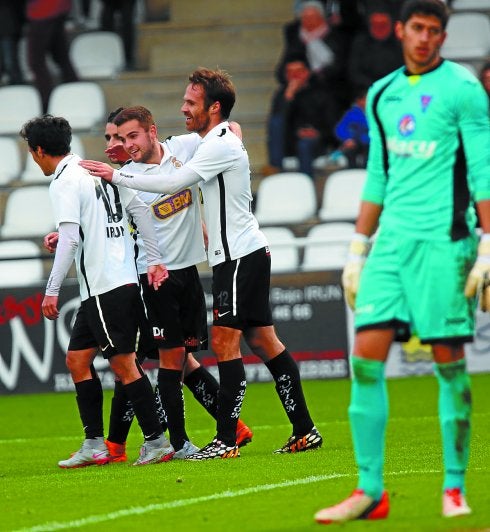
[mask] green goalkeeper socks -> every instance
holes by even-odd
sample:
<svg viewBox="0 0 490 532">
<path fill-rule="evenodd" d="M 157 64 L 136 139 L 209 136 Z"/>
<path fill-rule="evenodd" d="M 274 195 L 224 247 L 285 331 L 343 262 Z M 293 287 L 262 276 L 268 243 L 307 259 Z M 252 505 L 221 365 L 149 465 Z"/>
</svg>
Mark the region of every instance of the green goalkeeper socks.
<svg viewBox="0 0 490 532">
<path fill-rule="evenodd" d="M 434 365 L 436 377 L 439 383 L 439 417 L 442 437 L 444 464 L 444 480 L 443 489 L 460 488 L 464 493 L 464 478 L 469 456 L 471 401 L 470 379 L 466 371 L 466 365 L 464 359 L 456 362 Z"/>
<path fill-rule="evenodd" d="M 388 414 L 388 398 L 384 373 L 384 363 L 378 361 L 365 359 L 353 356 L 352 361 L 353 378 L 349 414 L 355 454 L 359 472 L 359 479 L 358 488 L 362 490 L 368 495 L 379 501 L 383 491 L 383 475 L 385 431 Z"/>
</svg>

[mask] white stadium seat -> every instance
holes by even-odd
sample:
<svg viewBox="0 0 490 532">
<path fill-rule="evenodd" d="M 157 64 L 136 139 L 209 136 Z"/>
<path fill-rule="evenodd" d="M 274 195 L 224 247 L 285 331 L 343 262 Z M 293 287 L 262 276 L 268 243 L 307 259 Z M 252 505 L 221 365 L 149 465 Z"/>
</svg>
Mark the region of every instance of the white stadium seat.
<svg viewBox="0 0 490 532">
<path fill-rule="evenodd" d="M 316 191 L 312 178 L 305 174 L 297 172 L 285 172 L 268 176 L 262 179 L 257 190 L 257 199 L 255 215 L 260 225 L 271 225 L 292 224 L 305 222 L 315 216 L 317 206 Z"/>
<path fill-rule="evenodd" d="M 8 185 L 10 182 L 19 178 L 21 173 L 22 160 L 19 146 L 17 141 L 10 137 L 0 137 L 0 152 L 2 155 L 2 159 L 3 163 L 0 167 L 0 185 Z"/>
<path fill-rule="evenodd" d="M 40 282 L 43 278 L 43 264 L 40 255 L 40 249 L 34 242 L 27 240 L 9 240 L 0 242 L 0 287 L 7 287 L 20 286 Z M 10 258 L 12 260 L 1 260 Z"/>
<path fill-rule="evenodd" d="M 352 237 L 355 232 L 355 224 L 346 222 L 327 222 L 312 227 L 309 231 L 304 241 L 304 256 L 301 268 L 304 271 L 319 271 L 337 269 L 342 269 L 346 262 L 349 247 Z"/>
<path fill-rule="evenodd" d="M 70 49 L 70 57 L 77 73 L 81 79 L 89 79 L 112 78 L 119 74 L 124 67 L 124 52 L 122 39 L 117 33 L 108 31 L 95 31 L 78 34 L 73 40 Z"/>
<path fill-rule="evenodd" d="M 97 82 L 84 81 L 61 84 L 54 88 L 50 96 L 48 107 L 48 113 L 54 116 L 61 116 L 67 119 L 73 130 L 90 130 L 105 121 L 106 117 L 106 109 L 105 96 L 103 90 Z"/>
<path fill-rule="evenodd" d="M 54 230 L 55 226 L 55 222 L 48 190 L 48 185 L 39 185 L 35 186 L 26 186 L 19 188 L 13 189 L 8 196 L 6 202 L 4 220 L 0 234 L 2 238 L 42 237 L 49 232 Z"/>
<path fill-rule="evenodd" d="M 0 134 L 5 135 L 18 135 L 21 128 L 24 123 L 31 119 L 42 115 L 42 106 L 39 93 L 36 88 L 30 85 L 12 85 L 0 87 Z"/>
<path fill-rule="evenodd" d="M 345 169 L 334 172 L 327 177 L 323 193 L 322 204 L 319 213 L 319 217 L 321 221 L 353 221 L 357 218 L 360 202 L 360 198 L 367 173 L 365 169 Z"/>
<path fill-rule="evenodd" d="M 450 18 L 447 27 L 447 37 L 441 49 L 441 55 L 447 59 L 469 61 L 467 60 L 483 59 L 490 54 L 490 17 L 484 13 L 466 12 L 455 12 Z"/>
<path fill-rule="evenodd" d="M 266 227 L 262 229 L 268 241 L 271 254 L 271 273 L 297 272 L 299 264 L 299 248 L 294 234 L 289 228 L 283 227 Z"/>
</svg>

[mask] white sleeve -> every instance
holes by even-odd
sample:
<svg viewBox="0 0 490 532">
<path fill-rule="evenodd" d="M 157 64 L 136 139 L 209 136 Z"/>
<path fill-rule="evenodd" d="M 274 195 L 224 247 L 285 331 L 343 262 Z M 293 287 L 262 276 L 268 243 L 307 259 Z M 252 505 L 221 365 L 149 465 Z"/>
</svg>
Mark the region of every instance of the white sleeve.
<svg viewBox="0 0 490 532">
<path fill-rule="evenodd" d="M 79 231 L 80 227 L 78 223 L 65 222 L 59 223 L 59 237 L 52 269 L 47 284 L 45 292 L 46 295 L 54 296 L 58 295 L 62 284 L 73 262 L 79 243 Z"/>
<path fill-rule="evenodd" d="M 151 218 L 150 212 L 147 204 L 142 201 L 138 196 L 134 196 L 131 201 L 127 204 L 126 209 L 127 211 L 133 218 L 144 244 L 146 253 L 148 266 L 163 264 L 163 260 L 159 251 L 157 238 Z"/>
<path fill-rule="evenodd" d="M 111 181 L 115 184 L 125 187 L 144 191 L 161 193 L 166 194 L 172 194 L 180 191 L 190 186 L 198 183 L 203 179 L 193 170 L 184 165 L 184 166 L 172 175 L 154 174 L 148 175 L 129 172 L 125 169 L 115 170 Z"/>
</svg>

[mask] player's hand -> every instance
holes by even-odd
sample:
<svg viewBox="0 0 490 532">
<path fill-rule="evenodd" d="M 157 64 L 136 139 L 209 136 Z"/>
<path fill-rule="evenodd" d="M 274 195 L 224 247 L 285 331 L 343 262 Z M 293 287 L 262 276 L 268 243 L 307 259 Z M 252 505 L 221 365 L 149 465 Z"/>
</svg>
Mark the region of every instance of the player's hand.
<svg viewBox="0 0 490 532">
<path fill-rule="evenodd" d="M 112 162 L 116 163 L 123 164 L 128 161 L 130 157 L 124 148 L 122 144 L 117 144 L 107 148 L 104 152 Z"/>
<path fill-rule="evenodd" d="M 478 247 L 478 256 L 467 278 L 465 289 L 465 296 L 469 298 L 479 296 L 480 298 L 480 307 L 482 311 L 490 311 L 490 234 L 483 234 Z"/>
<path fill-rule="evenodd" d="M 45 295 L 41 306 L 43 315 L 50 320 L 55 320 L 59 317 L 58 304 L 58 296 Z"/>
<path fill-rule="evenodd" d="M 57 244 L 58 242 L 59 236 L 58 232 L 52 232 L 48 234 L 43 238 L 43 246 L 48 252 L 53 253 L 56 251 Z"/>
<path fill-rule="evenodd" d="M 158 264 L 160 265 L 149 266 L 147 270 L 148 285 L 153 287 L 154 290 L 158 290 L 161 285 L 168 279 L 169 275 L 167 268 L 164 264 Z"/>
<path fill-rule="evenodd" d="M 363 268 L 370 247 L 369 238 L 365 235 L 356 232 L 350 245 L 348 258 L 342 274 L 342 283 L 346 300 L 349 306 L 354 310 L 356 297 L 358 291 L 361 272 Z"/>
<path fill-rule="evenodd" d="M 109 164 L 101 162 L 90 160 L 80 160 L 79 165 L 88 170 L 91 175 L 96 175 L 111 183 L 114 170 Z"/>
</svg>

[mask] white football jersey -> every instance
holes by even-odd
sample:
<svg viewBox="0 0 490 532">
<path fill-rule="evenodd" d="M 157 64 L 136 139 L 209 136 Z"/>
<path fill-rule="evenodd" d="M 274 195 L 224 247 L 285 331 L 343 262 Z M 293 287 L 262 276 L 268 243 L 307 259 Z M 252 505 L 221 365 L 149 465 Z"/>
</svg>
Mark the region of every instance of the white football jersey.
<svg viewBox="0 0 490 532">
<path fill-rule="evenodd" d="M 199 203 L 200 197 L 198 186 L 194 185 L 174 194 L 169 195 L 149 192 L 137 191 L 137 195 L 149 206 L 158 241 L 159 249 L 167 269 L 172 270 L 180 269 L 195 265 L 206 260 Z M 164 151 L 163 157 L 160 164 L 150 164 L 129 162 L 124 168 L 129 172 L 148 175 L 156 175 L 155 179 L 161 179 L 161 175 L 170 175 L 178 171 L 186 161 L 190 159 L 196 150 L 201 140 L 198 134 L 189 134 L 170 137 L 161 144 Z M 139 249 L 137 263 L 138 273 L 147 273 L 146 254 L 141 237 L 138 234 L 137 241 Z"/>
<path fill-rule="evenodd" d="M 129 236 L 129 231 L 125 208 L 134 196 L 135 191 L 118 187 L 90 174 L 78 164 L 80 157 L 72 154 L 65 157 L 57 166 L 49 189 L 57 226 L 65 221 L 80 225 L 80 241 L 75 258 L 78 281 L 82 300 L 107 292 L 122 285 L 138 282 L 134 258 L 134 244 Z"/>
<path fill-rule="evenodd" d="M 250 171 L 248 155 L 241 141 L 229 128 L 228 122 L 222 122 L 214 128 L 203 138 L 194 156 L 186 165 L 197 173 L 204 180 L 199 183 L 203 196 L 205 218 L 208 232 L 208 261 L 210 266 L 245 256 L 267 245 L 267 240 L 261 231 L 251 209 L 252 197 L 250 179 Z"/>
</svg>

